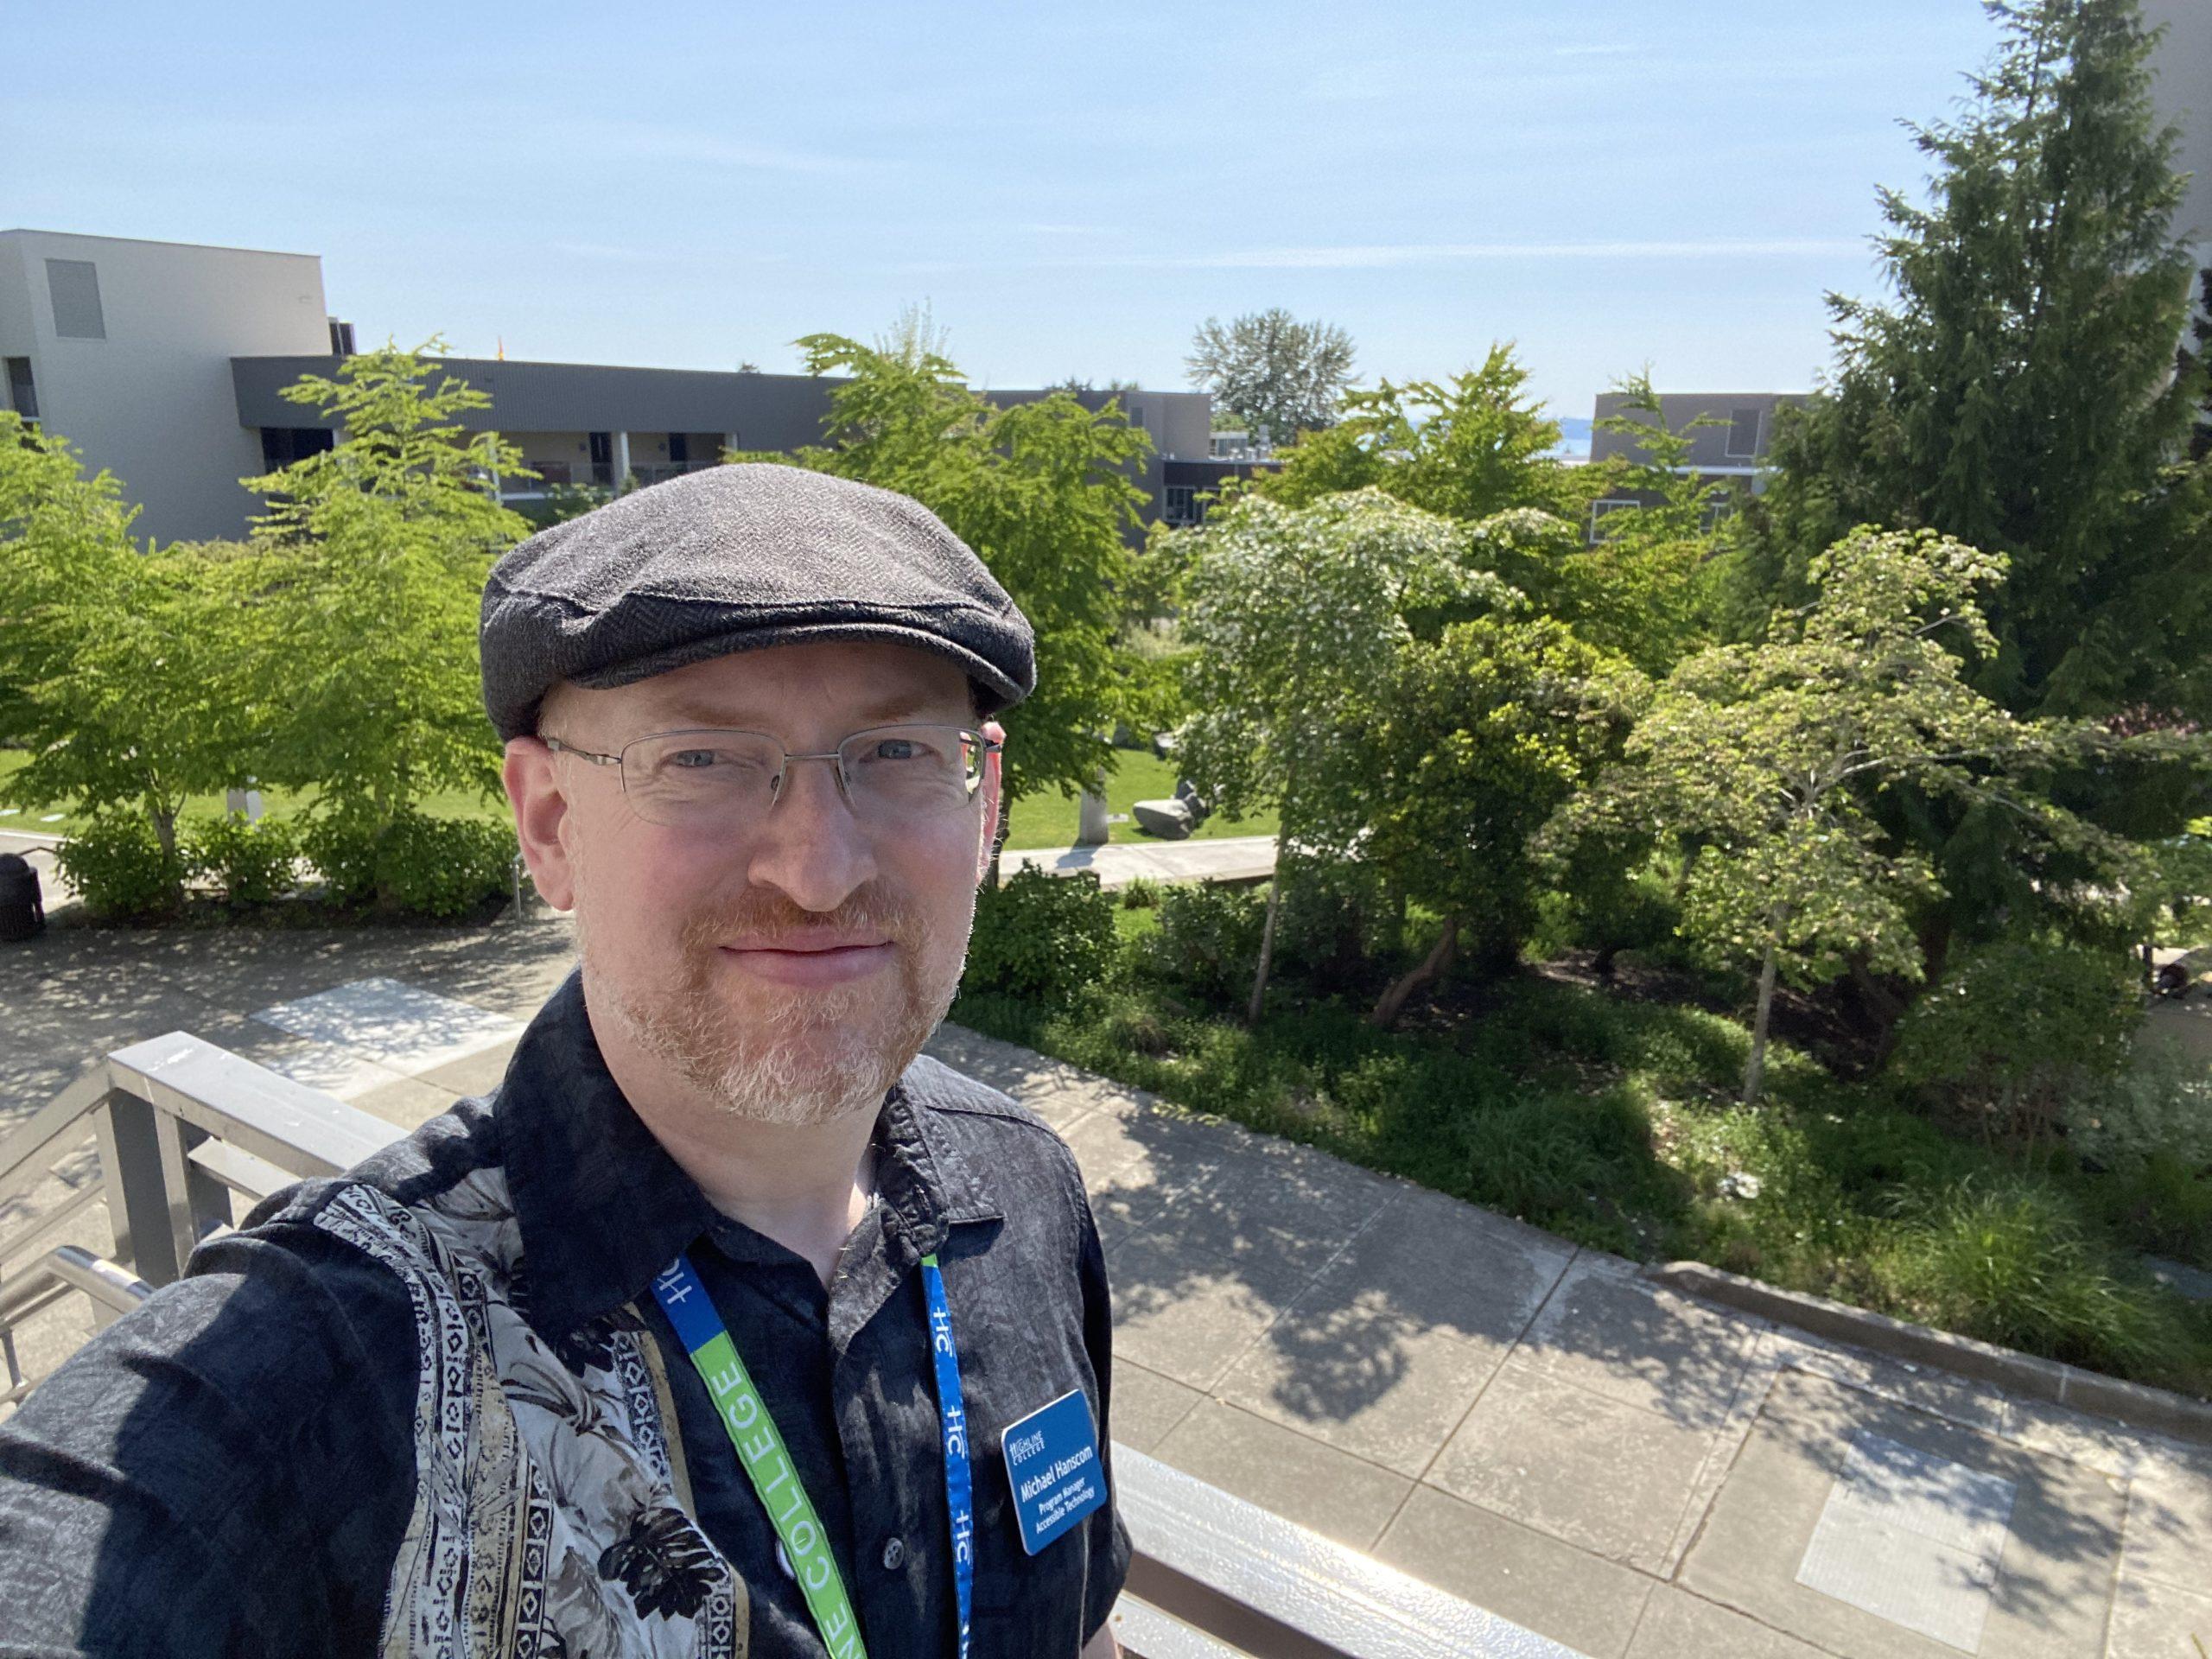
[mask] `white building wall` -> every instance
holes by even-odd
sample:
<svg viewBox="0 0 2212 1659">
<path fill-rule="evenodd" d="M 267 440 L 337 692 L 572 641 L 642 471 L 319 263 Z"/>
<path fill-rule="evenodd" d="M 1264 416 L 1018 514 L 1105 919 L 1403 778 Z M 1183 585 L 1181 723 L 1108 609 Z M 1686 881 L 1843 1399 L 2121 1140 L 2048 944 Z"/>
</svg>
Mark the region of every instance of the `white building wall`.
<svg viewBox="0 0 2212 1659">
<path fill-rule="evenodd" d="M 118 478 L 124 499 L 144 507 L 136 531 L 162 541 L 239 537 L 258 504 L 236 480 L 264 470 L 258 433 L 240 426 L 229 360 L 233 355 L 327 354 L 329 342 L 320 259 L 310 256 L 16 230 L 0 232 L 0 355 L 31 358 L 42 426 L 80 449 L 89 471 L 105 467 Z M 48 258 L 89 262 L 96 270 L 105 339 L 63 338 L 57 334 L 46 262 Z"/>
<path fill-rule="evenodd" d="M 2162 118 L 2181 128 L 2182 137 L 2177 166 L 2194 176 L 2176 223 L 2178 232 L 2196 246 L 2200 267 L 2212 265 L 2212 0 L 2142 0 L 2145 22 L 2167 30 L 2154 59 L 2156 75 L 2153 94 Z"/>
<path fill-rule="evenodd" d="M 31 357 L 35 332 L 29 289 L 24 275 L 21 248 L 10 235 L 0 234 L 0 357 Z M 4 378 L 0 377 L 0 408 L 10 405 Z"/>
</svg>

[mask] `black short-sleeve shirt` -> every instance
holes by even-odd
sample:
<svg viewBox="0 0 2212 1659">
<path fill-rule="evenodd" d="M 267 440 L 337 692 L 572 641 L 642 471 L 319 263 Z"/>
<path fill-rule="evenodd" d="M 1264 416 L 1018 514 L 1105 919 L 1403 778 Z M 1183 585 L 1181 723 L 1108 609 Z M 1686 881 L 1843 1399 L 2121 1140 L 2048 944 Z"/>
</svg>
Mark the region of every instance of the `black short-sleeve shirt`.
<svg viewBox="0 0 2212 1659">
<path fill-rule="evenodd" d="M 1112 1503 L 1032 1557 L 1020 1544 L 999 1440 L 1005 1427 L 1075 1389 L 1090 1402 L 1110 1495 L 1109 1306 L 1102 1251 L 1075 1163 L 1052 1130 L 1006 1096 L 920 1058 L 887 1099 L 877 1125 L 877 1205 L 848 1243 L 828 1291 L 798 1255 L 715 1211 L 628 1107 L 593 1041 L 579 976 L 572 976 L 526 1030 L 499 1090 L 455 1107 L 351 1174 L 408 1204 L 489 1164 L 504 1166 L 522 1232 L 525 1315 L 556 1352 L 575 1353 L 600 1319 L 632 1306 L 663 1347 L 697 1519 L 747 1586 L 751 1653 L 764 1659 L 823 1652 L 798 1586 L 780 1564 L 774 1534 L 649 1286 L 679 1250 L 687 1250 L 755 1380 L 827 1530 L 872 1656 L 952 1654 L 956 1618 L 940 1433 L 919 1258 L 938 1255 L 955 1325 L 971 1436 L 976 1522 L 973 1644 L 976 1653 L 1071 1656 L 1108 1617 L 1126 1574 L 1129 1543 Z M 417 1347 L 410 1300 L 397 1278 L 312 1224 L 334 1184 L 322 1181 L 273 1198 L 239 1231 L 203 1245 L 188 1277 L 99 1335 L 37 1389 L 0 1432 L 0 1654 L 371 1655 L 378 1636 L 386 1580 L 413 1504 Z"/>
</svg>

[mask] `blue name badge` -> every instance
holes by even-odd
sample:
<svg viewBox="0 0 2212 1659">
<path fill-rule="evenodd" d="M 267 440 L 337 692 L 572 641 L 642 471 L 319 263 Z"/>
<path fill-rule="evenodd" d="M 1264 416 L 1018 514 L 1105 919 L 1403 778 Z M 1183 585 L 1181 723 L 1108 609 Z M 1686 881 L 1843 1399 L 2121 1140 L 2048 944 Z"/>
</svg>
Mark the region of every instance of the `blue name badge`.
<svg viewBox="0 0 2212 1659">
<path fill-rule="evenodd" d="M 1108 1494 L 1086 1395 L 1077 1388 L 1007 1427 L 1001 1435 L 1001 1447 L 1012 1488 L 1018 1525 L 1025 1551 L 1033 1556 L 1105 1503 Z"/>
</svg>

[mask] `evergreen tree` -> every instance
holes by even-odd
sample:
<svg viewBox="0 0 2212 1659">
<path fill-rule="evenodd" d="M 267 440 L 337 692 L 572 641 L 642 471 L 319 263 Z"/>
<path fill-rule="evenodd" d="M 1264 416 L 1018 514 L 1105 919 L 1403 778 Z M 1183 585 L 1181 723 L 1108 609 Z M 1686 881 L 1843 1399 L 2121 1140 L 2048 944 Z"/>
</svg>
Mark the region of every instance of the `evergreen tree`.
<svg viewBox="0 0 2212 1659">
<path fill-rule="evenodd" d="M 1777 435 L 1775 483 L 1757 509 L 1738 579 L 1740 613 L 1763 617 L 1774 597 L 1802 603 L 1810 558 L 1859 523 L 1930 529 L 2008 556 L 2012 580 L 1988 606 L 1998 645 L 1977 683 L 2016 713 L 2094 715 L 2145 707 L 2202 720 L 2212 712 L 2212 563 L 2201 556 L 2208 526 L 2206 469 L 2183 461 L 2203 379 L 2196 365 L 2173 373 L 2190 295 L 2191 262 L 2170 226 L 2183 186 L 2172 166 L 2173 133 L 2154 126 L 2146 57 L 2152 43 L 2133 0 L 1990 0 L 2004 42 L 1959 119 L 1915 130 L 1936 170 L 1927 206 L 1884 190 L 1882 258 L 1895 295 L 1883 302 L 1831 297 L 1838 356 L 1832 384 Z"/>
<path fill-rule="evenodd" d="M 2200 375 L 2206 360 L 2212 358 L 2212 268 L 2207 268 L 2199 274 L 2198 314 L 2192 326 L 2196 351 L 2185 356 L 2181 368 L 2185 375 L 2194 367 Z M 2204 382 L 2204 393 L 2191 443 L 2190 453 L 2192 460 L 2201 462 L 2212 455 L 2212 378 Z"/>
</svg>

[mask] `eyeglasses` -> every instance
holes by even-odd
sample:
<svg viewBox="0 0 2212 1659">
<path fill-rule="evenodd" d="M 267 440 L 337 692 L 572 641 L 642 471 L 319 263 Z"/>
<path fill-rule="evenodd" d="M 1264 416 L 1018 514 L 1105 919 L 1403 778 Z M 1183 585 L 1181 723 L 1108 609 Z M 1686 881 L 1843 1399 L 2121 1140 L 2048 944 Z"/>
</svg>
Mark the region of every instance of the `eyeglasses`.
<svg viewBox="0 0 2212 1659">
<path fill-rule="evenodd" d="M 618 769 L 626 800 L 640 818 L 669 828 L 741 827 L 766 815 L 779 798 L 792 762 L 833 761 L 841 793 L 857 818 L 886 825 L 949 812 L 971 803 L 983 779 L 985 759 L 1003 746 L 975 732 L 947 725 L 904 724 L 873 728 L 849 735 L 832 753 L 793 753 L 772 735 L 750 731 L 704 728 L 654 734 L 634 740 L 615 754 L 592 753 L 551 736 L 542 737 L 550 750 Z"/>
</svg>

